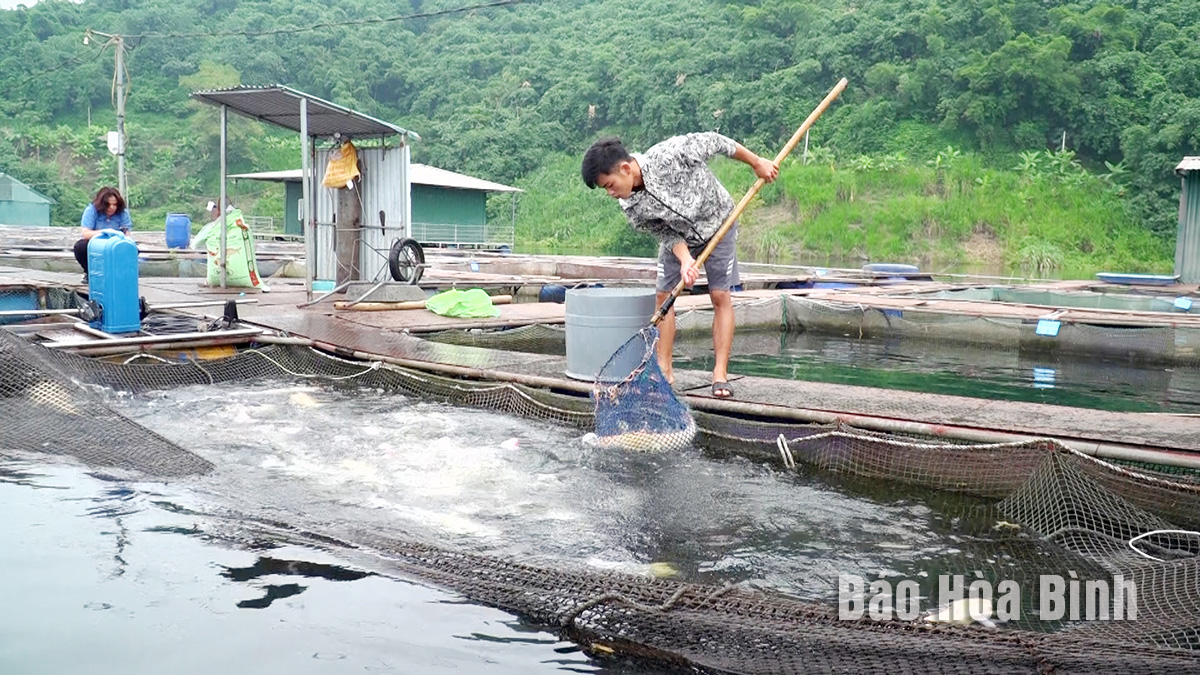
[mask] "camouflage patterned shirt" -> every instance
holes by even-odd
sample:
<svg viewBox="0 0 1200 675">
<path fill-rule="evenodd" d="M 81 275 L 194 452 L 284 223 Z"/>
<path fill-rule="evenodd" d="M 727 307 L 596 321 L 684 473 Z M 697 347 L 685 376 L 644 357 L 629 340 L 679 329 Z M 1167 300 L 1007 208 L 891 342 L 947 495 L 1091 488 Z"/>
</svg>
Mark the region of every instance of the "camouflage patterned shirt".
<svg viewBox="0 0 1200 675">
<path fill-rule="evenodd" d="M 719 153 L 730 157 L 736 152 L 736 144 L 732 139 L 714 132 L 703 132 L 672 137 L 653 146 L 643 154 L 633 154 L 641 169 L 644 187 L 619 202 L 631 226 L 655 235 L 668 249 L 683 239 L 692 248 L 705 243 L 714 235 L 735 205 L 732 198 L 707 165 L 707 160 Z"/>
</svg>

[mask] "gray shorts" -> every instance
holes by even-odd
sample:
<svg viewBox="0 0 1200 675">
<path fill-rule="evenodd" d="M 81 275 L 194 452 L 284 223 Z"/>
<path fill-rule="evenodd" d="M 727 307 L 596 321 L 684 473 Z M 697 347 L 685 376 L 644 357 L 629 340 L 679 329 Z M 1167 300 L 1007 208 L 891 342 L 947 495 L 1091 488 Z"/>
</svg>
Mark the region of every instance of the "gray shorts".
<svg viewBox="0 0 1200 675">
<path fill-rule="evenodd" d="M 740 284 L 740 278 L 736 255 L 736 241 L 739 227 L 735 224 L 716 247 L 703 265 L 709 290 L 728 290 Z M 660 244 L 657 265 L 656 290 L 660 292 L 671 292 L 681 280 L 681 272 L 679 260 L 670 249 Z M 704 250 L 706 244 L 688 248 L 694 259 Z"/>
</svg>

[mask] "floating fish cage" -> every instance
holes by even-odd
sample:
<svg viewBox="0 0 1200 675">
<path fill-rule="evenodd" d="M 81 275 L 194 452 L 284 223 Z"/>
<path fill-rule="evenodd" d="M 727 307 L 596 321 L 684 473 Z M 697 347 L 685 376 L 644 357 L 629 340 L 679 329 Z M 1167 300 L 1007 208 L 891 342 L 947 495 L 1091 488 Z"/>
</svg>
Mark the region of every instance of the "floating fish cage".
<svg viewBox="0 0 1200 675">
<path fill-rule="evenodd" d="M 887 484 L 895 495 L 918 489 L 970 497 L 976 505 L 970 519 L 986 529 L 963 533 L 964 550 L 946 555 L 946 573 L 979 572 L 990 581 L 1013 578 L 1028 586 L 1043 575 L 1078 576 L 1137 586 L 1137 616 L 1119 621 L 1077 621 L 1030 616 L 993 628 L 932 623 L 924 618 L 839 618 L 838 607 L 744 586 L 713 585 L 523 563 L 423 542 L 359 532 L 347 545 L 367 548 L 407 575 L 450 589 L 473 601 L 512 612 L 539 626 L 557 629 L 595 655 L 619 656 L 704 671 L 785 673 L 907 670 L 937 672 L 1189 672 L 1200 664 L 1200 538 L 1185 533 L 1200 527 L 1200 482 L 1195 475 L 1162 473 L 1150 467 L 1121 466 L 1085 456 L 1051 440 L 993 443 L 952 442 L 918 435 L 870 432 L 843 424 L 824 425 L 750 420 L 733 415 L 697 412 L 698 444 L 707 452 L 738 455 L 779 466 L 781 479 L 794 470 L 835 483 Z M 97 385 L 133 393 L 194 384 L 213 386 L 257 378 L 303 378 L 343 387 L 363 387 L 452 404 L 487 408 L 585 431 L 595 423 L 589 399 L 522 384 L 472 380 L 335 356 L 298 344 L 260 344 L 221 359 L 169 363 L 157 358 L 115 363 L 49 349 L 0 330 L 0 420 L 0 446 L 11 451 L 62 454 L 94 466 L 122 468 L 160 477 L 197 475 L 212 471 L 212 462 L 109 409 L 95 391 Z M 774 306 L 756 305 L 753 311 L 774 312 L 776 326 L 789 325 L 791 306 L 776 298 Z M 429 344 L 412 336 L 410 357 Z M 1021 607 L 1031 611 L 1035 599 L 1026 597 Z M 454 346 L 437 345 L 444 357 Z M 1119 612 L 1117 599 L 1104 607 Z M 965 514 L 947 512 L 948 521 Z"/>
</svg>

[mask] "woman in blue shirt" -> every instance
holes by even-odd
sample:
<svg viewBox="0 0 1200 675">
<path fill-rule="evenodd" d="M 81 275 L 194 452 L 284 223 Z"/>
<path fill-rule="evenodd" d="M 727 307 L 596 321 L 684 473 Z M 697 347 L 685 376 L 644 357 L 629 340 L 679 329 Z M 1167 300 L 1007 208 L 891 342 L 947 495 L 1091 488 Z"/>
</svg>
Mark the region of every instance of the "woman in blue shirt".
<svg viewBox="0 0 1200 675">
<path fill-rule="evenodd" d="M 128 235 L 132 226 L 131 220 L 125 201 L 117 189 L 110 187 L 104 187 L 99 190 L 92 203 L 87 206 L 83 213 L 81 221 L 81 239 L 74 244 L 74 255 L 84 271 L 81 283 L 88 283 L 88 262 L 87 249 L 89 240 L 104 229 L 114 229 Z"/>
</svg>

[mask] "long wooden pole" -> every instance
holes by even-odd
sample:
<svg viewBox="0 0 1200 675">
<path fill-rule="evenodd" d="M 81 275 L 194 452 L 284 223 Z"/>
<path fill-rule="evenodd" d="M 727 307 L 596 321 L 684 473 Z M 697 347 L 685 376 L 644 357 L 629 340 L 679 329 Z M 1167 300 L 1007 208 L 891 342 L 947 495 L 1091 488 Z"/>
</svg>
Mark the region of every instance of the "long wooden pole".
<svg viewBox="0 0 1200 675">
<path fill-rule="evenodd" d="M 780 163 L 786 158 L 815 122 L 842 92 L 849 82 L 843 77 L 826 96 L 796 131 L 773 161 Z M 717 231 L 695 261 L 696 266 L 702 265 L 743 212 L 753 198 L 767 182 L 760 177 L 742 198 Z M 681 279 L 672 292 L 652 318 L 651 325 L 657 325 L 670 310 L 685 285 L 685 280 Z"/>
<path fill-rule="evenodd" d="M 96 347 L 102 346 L 107 347 L 111 346 L 170 345 L 180 341 L 226 338 L 240 338 L 247 341 L 251 338 L 257 338 L 264 330 L 259 328 L 247 328 L 222 331 L 196 332 L 155 336 L 142 336 L 110 339 L 101 341 L 93 340 L 71 341 L 55 341 L 43 343 L 45 347 L 53 349 L 70 349 Z"/>
<path fill-rule="evenodd" d="M 338 301 L 334 303 L 334 308 L 341 310 L 368 311 L 409 310 L 425 308 L 426 301 L 422 300 L 415 301 L 389 302 L 360 302 Z M 512 295 L 489 296 L 493 305 L 510 304 L 512 300 Z"/>
</svg>

